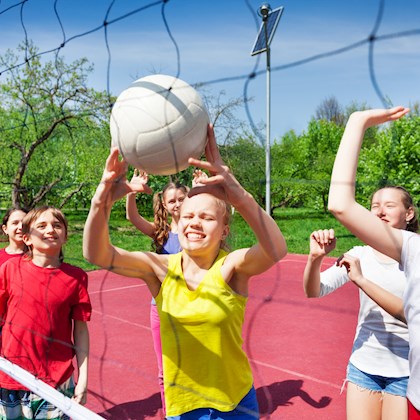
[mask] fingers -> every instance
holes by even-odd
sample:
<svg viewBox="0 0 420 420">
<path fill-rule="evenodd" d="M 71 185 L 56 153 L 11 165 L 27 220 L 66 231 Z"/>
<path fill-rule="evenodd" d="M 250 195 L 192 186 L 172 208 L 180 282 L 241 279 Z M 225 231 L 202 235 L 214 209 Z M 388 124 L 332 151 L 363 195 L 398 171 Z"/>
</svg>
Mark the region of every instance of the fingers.
<svg viewBox="0 0 420 420">
<path fill-rule="evenodd" d="M 86 391 L 82 391 L 84 392 L 77 393 L 76 392 L 72 398 L 72 400 L 73 400 L 77 403 L 83 405 L 85 405 L 87 401 L 87 393 Z"/>
<path fill-rule="evenodd" d="M 357 268 L 359 264 L 359 260 L 358 258 L 348 254 L 344 254 L 338 258 L 336 262 L 336 265 L 340 267 L 344 266 L 346 268 L 347 272 L 349 272 L 353 269 L 357 269 Z"/>
<path fill-rule="evenodd" d="M 225 180 L 223 176 L 224 175 L 217 174 L 209 177 L 207 174 L 203 174 L 205 175 L 200 175 L 200 177 L 195 178 L 193 183 L 194 187 L 200 185 L 215 185 L 223 183 Z M 203 162 L 206 164 L 209 162 Z M 204 161 L 199 161 L 202 162 Z"/>
<path fill-rule="evenodd" d="M 205 152 L 207 161 L 219 164 L 223 164 L 217 144 L 216 139 L 214 134 L 214 130 L 213 126 L 210 124 L 208 125 L 207 134 L 208 140 L 206 145 Z"/>
<path fill-rule="evenodd" d="M 124 179 L 128 166 L 128 164 L 123 160 L 119 160 L 119 153 L 118 148 L 114 147 L 111 150 L 109 155 L 106 160 L 105 166 L 101 181 L 102 182 L 118 181 Z"/>
<path fill-rule="evenodd" d="M 199 185 L 204 185 L 202 181 L 208 179 L 208 175 L 200 169 L 195 169 L 193 173 L 193 175 L 192 186 L 195 187 Z"/>
<path fill-rule="evenodd" d="M 388 122 L 397 120 L 402 117 L 409 112 L 409 108 L 401 106 L 397 106 L 389 109 L 373 109 L 362 111 L 354 113 L 359 116 L 366 121 L 366 128 Z"/>
<path fill-rule="evenodd" d="M 348 274 L 350 272 L 351 264 L 347 257 L 346 259 L 346 254 L 343 254 L 338 258 L 336 262 L 336 266 L 341 267 L 345 267 L 345 268 Z"/>
<path fill-rule="evenodd" d="M 312 232 L 311 237 L 312 238 L 317 242 L 324 245 L 331 244 L 335 239 L 335 233 L 333 229 L 322 229 L 324 230 L 319 230 Z"/>
<path fill-rule="evenodd" d="M 205 172 L 200 169 L 195 169 L 193 173 L 194 178 L 208 178 L 208 176 L 206 172 Z"/>
<path fill-rule="evenodd" d="M 80 396 L 76 396 L 78 397 L 73 397 L 73 399 L 76 403 L 81 405 L 85 405 L 87 400 L 86 397 Z"/>
<path fill-rule="evenodd" d="M 119 151 L 117 147 L 112 147 L 109 155 L 106 160 L 106 167 L 108 167 L 110 165 L 115 166 L 116 163 L 119 162 Z"/>
<path fill-rule="evenodd" d="M 389 113 L 390 119 L 395 120 L 400 118 L 404 115 L 408 113 L 410 110 L 409 108 L 401 106 L 396 106 L 398 107 L 391 108 L 389 111 Z"/>
<path fill-rule="evenodd" d="M 205 161 L 193 158 L 189 158 L 188 161 L 189 164 L 196 167 L 207 170 L 210 172 L 214 173 L 216 168 L 215 167 L 211 162 L 207 161 Z"/>
<path fill-rule="evenodd" d="M 200 159 L 190 158 L 188 160 L 189 164 L 195 166 L 199 168 L 204 169 L 211 173 L 212 175 L 223 171 L 224 163 L 221 157 L 217 144 L 214 133 L 213 127 L 210 123 L 207 129 L 207 133 L 208 139 L 205 150 L 206 161 L 198 160 Z"/>
</svg>

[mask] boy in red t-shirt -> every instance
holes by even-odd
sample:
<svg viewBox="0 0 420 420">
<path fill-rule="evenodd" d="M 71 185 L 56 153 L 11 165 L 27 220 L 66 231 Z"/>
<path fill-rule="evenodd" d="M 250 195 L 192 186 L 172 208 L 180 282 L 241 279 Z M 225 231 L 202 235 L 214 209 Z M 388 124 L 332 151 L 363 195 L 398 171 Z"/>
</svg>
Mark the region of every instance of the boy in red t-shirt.
<svg viewBox="0 0 420 420">
<path fill-rule="evenodd" d="M 0 314 L 5 319 L 1 351 L 3 357 L 27 370 L 38 378 L 68 395 L 72 395 L 75 401 L 84 405 L 86 401 L 89 343 L 89 335 L 87 326 L 92 310 L 87 288 L 87 274 L 81 269 L 63 262 L 62 247 L 67 238 L 67 222 L 61 210 L 45 206 L 31 211 L 25 216 L 22 227 L 23 239 L 28 250 L 22 258 L 15 258 L 8 261 L 0 268 Z M 55 419 L 68 419 L 63 412 L 45 401 L 4 373 L 0 371 L 0 418 L 35 418 L 34 413 L 45 412 L 44 418 Z M 78 369 L 78 382 L 74 388 L 73 373 L 74 369 L 72 361 L 76 354 Z"/>
</svg>

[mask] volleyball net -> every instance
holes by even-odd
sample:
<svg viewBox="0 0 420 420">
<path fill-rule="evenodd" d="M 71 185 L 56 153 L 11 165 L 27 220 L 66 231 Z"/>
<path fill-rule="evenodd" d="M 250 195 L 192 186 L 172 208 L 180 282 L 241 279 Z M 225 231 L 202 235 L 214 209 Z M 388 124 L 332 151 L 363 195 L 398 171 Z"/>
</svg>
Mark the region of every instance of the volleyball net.
<svg viewBox="0 0 420 420">
<path fill-rule="evenodd" d="M 14 111 L 4 118 L 0 127 L 3 162 L 15 162 L 16 169 L 2 164 L 0 199 L 4 207 L 9 207 L 11 194 L 15 191 L 21 201 L 35 205 L 47 201 L 59 207 L 72 206 L 86 209 L 99 179 L 110 144 L 109 117 L 117 92 L 113 89 L 115 74 L 125 41 L 138 35 L 129 31 L 117 35 L 113 30 L 138 18 L 153 19 L 156 23 L 157 31 L 167 39 L 165 45 L 174 76 L 184 78 L 184 57 L 189 47 L 181 37 L 177 37 L 177 25 L 169 17 L 171 8 L 181 7 L 181 0 L 144 1 L 140 6 L 127 1 L 124 5 L 113 0 L 101 5 L 101 15 L 83 7 L 73 10 L 63 1 L 57 0 L 43 3 L 41 8 L 34 0 L 0 2 L 0 22 L 19 22 L 18 38 L 3 34 L 3 44 L 13 52 L 13 57 L 4 50 L 0 64 L 0 81 L 25 86 L 36 100 L 32 103 L 28 102 L 25 92 L 3 92 L 3 107 Z M 379 0 L 374 10 L 370 7 L 371 24 L 366 27 L 366 31 L 350 43 L 336 39 L 333 48 L 297 58 L 285 63 L 272 65 L 271 71 L 274 76 L 290 71 L 298 72 L 324 60 L 337 62 L 351 52 L 360 52 L 359 60 L 365 62 L 371 88 L 381 106 L 387 107 L 401 97 L 393 98 L 377 77 L 383 56 L 397 56 L 393 42 L 400 39 L 405 47 L 416 44 L 420 28 L 411 28 L 383 33 L 381 29 L 387 4 L 384 0 Z M 218 139 L 227 144 L 234 136 L 233 131 L 242 130 L 255 138 L 260 147 L 264 142 L 264 124 L 260 124 L 261 116 L 252 106 L 252 85 L 263 79 L 266 74 L 262 59 L 257 58 L 254 65 L 246 71 L 205 79 L 198 74 L 194 80 L 185 80 L 209 94 L 216 106 L 210 114 Z M 101 343 L 92 355 L 97 370 L 93 373 L 98 386 L 91 395 L 99 407 L 96 411 L 104 411 L 116 402 L 102 390 L 106 371 L 117 370 L 122 377 L 134 372 L 140 381 L 156 383 L 155 370 L 131 365 L 118 354 L 114 342 L 115 338 L 132 352 L 132 337 L 112 337 L 107 330 L 104 320 L 129 324 L 149 334 L 148 321 L 127 320 L 114 311 L 108 312 L 112 304 L 107 301 L 108 291 L 119 289 L 114 283 L 110 286 L 109 273 L 103 273 L 96 280 L 94 315 L 102 319 L 97 326 L 100 331 L 96 337 Z M 7 360 L 0 359 L 0 369 L 75 419 L 100 419 L 99 415 L 89 411 Z M 284 191 L 280 201 L 281 205 L 299 206 L 300 202 L 299 189 L 302 184 L 311 187 L 322 186 L 325 201 L 326 179 L 296 179 L 292 167 L 289 173 L 281 174 L 281 187 Z M 252 349 L 249 343 L 258 318 L 266 306 L 276 300 L 275 293 L 280 283 L 274 282 L 266 293 L 256 293 L 249 298 L 258 304 L 245 335 L 245 348 L 252 357 Z M 68 90 L 55 101 L 54 86 L 31 86 L 31 74 L 48 62 L 44 77 L 56 78 L 58 86 L 73 70 L 80 73 L 72 79 Z M 37 10 L 48 16 L 49 26 L 55 28 L 54 36 L 38 35 L 41 43 L 49 37 L 48 48 L 39 48 L 33 43 L 34 21 L 27 15 Z M 242 164 L 233 147 L 231 158 L 243 172 L 242 178 L 252 177 L 256 196 L 265 182 L 261 167 L 265 162 L 255 159 L 249 166 Z M 141 31 L 142 39 L 137 40 L 142 49 L 132 52 L 133 60 L 144 61 L 160 47 L 160 36 L 153 41 Z M 225 114 L 218 113 L 224 106 L 222 93 L 214 93 L 221 86 L 239 86 L 240 96 L 230 102 Z M 94 54 L 92 49 L 100 49 L 106 52 L 96 64 L 96 71 L 100 76 L 95 82 L 94 93 L 87 77 L 90 70 L 89 56 Z M 260 21 L 256 13 L 258 4 L 245 0 L 238 6 L 248 11 L 255 30 L 249 37 L 250 47 L 258 30 Z M 405 173 L 401 165 L 401 174 L 390 179 L 404 180 L 412 191 L 419 193 L 418 174 Z M 88 17 L 78 26 L 70 25 L 67 18 L 86 13 Z M 386 152 L 388 161 L 393 160 L 400 143 L 392 143 Z M 383 168 L 379 168 L 372 184 L 383 178 Z M 239 109 L 244 117 L 244 122 L 230 113 Z M 138 284 L 130 283 L 123 288 L 138 290 Z M 61 161 L 48 162 L 53 155 L 62 157 Z M 41 172 L 47 162 L 52 164 L 47 173 Z M 276 267 L 275 278 L 281 279 L 280 267 Z M 125 302 L 121 304 L 120 312 L 133 303 Z M 293 158 L 282 149 L 285 161 Z M 414 133 L 418 123 L 413 123 L 409 133 Z M 386 45 L 393 45 L 390 52 L 386 52 Z M 53 98 L 54 106 L 45 111 Z M 276 35 L 281 39 L 281 24 Z M 63 57 L 75 60 L 70 65 Z M 295 187 L 292 198 L 287 192 Z M 284 144 L 295 134 L 289 133 Z M 411 86 L 418 85 L 418 79 L 414 79 Z M 32 167 L 27 162 L 35 156 Z M 139 386 L 130 382 L 126 388 Z M 238 145 L 243 148 L 249 144 L 245 142 Z M 50 150 L 45 146 L 52 139 Z M 319 167 L 325 164 L 320 156 Z M 78 235 L 84 226 L 77 226 Z M 62 138 L 69 138 L 70 142 L 64 143 Z M 79 49 L 79 55 L 75 56 L 74 49 Z M 19 106 L 14 107 L 17 95 Z M 287 6 L 283 19 L 287 19 Z M 89 166 L 93 159 L 97 165 Z M 76 265 L 82 261 L 70 261 Z"/>
<path fill-rule="evenodd" d="M 17 365 L 2 357 L 0 357 L 0 370 L 2 371 L 40 397 L 44 399 L 46 403 L 49 403 L 60 409 L 60 410 L 74 420 L 99 420 L 104 418 L 102 417 L 92 411 L 77 403 L 73 400 L 28 372 Z"/>
</svg>

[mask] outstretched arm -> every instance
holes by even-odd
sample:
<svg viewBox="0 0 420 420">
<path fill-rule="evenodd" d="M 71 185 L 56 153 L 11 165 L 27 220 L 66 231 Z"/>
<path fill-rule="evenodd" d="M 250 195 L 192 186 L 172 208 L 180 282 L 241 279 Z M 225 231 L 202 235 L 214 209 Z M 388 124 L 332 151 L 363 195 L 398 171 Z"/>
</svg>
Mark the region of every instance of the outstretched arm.
<svg viewBox="0 0 420 420">
<path fill-rule="evenodd" d="M 212 126 L 208 128 L 208 142 L 206 148 L 206 155 L 207 161 L 202 161 L 195 159 L 188 160 L 191 164 L 207 171 L 211 174 L 209 178 L 204 177 L 197 179 L 198 183 L 203 185 L 192 189 L 191 194 L 202 189 L 232 204 L 252 229 L 257 239 L 258 243 L 249 249 L 242 250 L 236 253 L 238 257 L 235 266 L 236 271 L 246 276 L 258 274 L 266 270 L 286 255 L 287 247 L 283 236 L 275 221 L 261 208 L 252 196 L 244 189 L 224 163 L 219 153 Z"/>
<path fill-rule="evenodd" d="M 332 173 L 329 196 L 328 208 L 340 222 L 361 240 L 372 247 L 400 262 L 402 243 L 402 236 L 400 231 L 391 227 L 355 201 L 355 183 L 357 164 L 364 135 L 367 128 L 387 122 L 397 120 L 407 113 L 408 109 L 400 106 L 390 109 L 381 109 L 361 111 L 356 112 L 351 115 L 346 126 L 336 157 Z"/>
<path fill-rule="evenodd" d="M 355 284 L 379 306 L 391 315 L 402 322 L 407 323 L 404 313 L 403 300 L 389 292 L 373 282 L 365 278 L 362 273 L 359 259 L 348 254 L 344 254 L 337 264 L 340 266 L 345 266 L 348 272 L 349 278 Z"/>
<path fill-rule="evenodd" d="M 321 280 L 320 271 L 322 262 L 325 256 L 335 248 L 336 242 L 335 234 L 333 229 L 325 229 L 312 232 L 310 236 L 310 254 L 309 252 L 307 263 L 305 267 L 303 278 L 303 286 L 306 297 L 319 297 L 321 289 Z"/>
<path fill-rule="evenodd" d="M 155 233 L 155 224 L 147 220 L 142 216 L 139 213 L 136 202 L 136 192 L 132 193 L 128 193 L 126 199 L 126 218 L 141 232 L 149 237 L 153 238 Z M 141 172 L 137 169 L 135 169 L 130 184 L 139 188 L 140 190 L 146 184 L 148 180 L 148 176 L 145 172 Z"/>
<path fill-rule="evenodd" d="M 114 202 L 130 192 L 151 192 L 150 188 L 146 185 L 142 186 L 141 190 L 137 189 L 128 183 L 125 177 L 127 166 L 125 162 L 119 160 L 119 156 L 118 149 L 114 148 L 107 159 L 102 179 L 98 186 L 91 203 L 90 211 L 85 225 L 83 239 L 83 255 L 91 263 L 126 276 L 141 278 L 148 283 L 157 281 L 153 268 L 157 263 L 156 256 L 150 253 L 134 252 L 130 252 L 113 246 L 110 242 L 108 224 L 111 208 Z"/>
</svg>

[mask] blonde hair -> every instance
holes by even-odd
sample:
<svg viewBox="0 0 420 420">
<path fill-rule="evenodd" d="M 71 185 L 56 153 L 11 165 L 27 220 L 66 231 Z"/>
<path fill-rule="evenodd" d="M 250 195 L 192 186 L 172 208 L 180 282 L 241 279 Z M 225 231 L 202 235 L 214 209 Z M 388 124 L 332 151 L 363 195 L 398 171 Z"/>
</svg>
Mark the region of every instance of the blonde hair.
<svg viewBox="0 0 420 420">
<path fill-rule="evenodd" d="M 171 189 L 181 190 L 187 195 L 189 190 L 187 186 L 177 182 L 170 182 L 166 184 L 162 191 L 155 193 L 153 197 L 153 201 L 154 219 L 155 231 L 153 239 L 152 248 L 156 253 L 162 253 L 164 245 L 168 239 L 170 230 L 169 215 L 164 205 L 163 205 L 165 193 Z"/>
<path fill-rule="evenodd" d="M 229 226 L 231 222 L 232 214 L 232 208 L 230 204 L 226 201 L 215 197 L 215 199 L 219 206 L 222 208 L 223 212 L 223 221 L 225 225 Z M 229 234 L 224 238 L 222 240 L 220 244 L 220 248 L 228 252 L 232 251 L 231 250 L 230 246 L 228 244 L 228 240 L 230 232 L 229 230 Z"/>
</svg>

